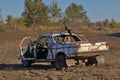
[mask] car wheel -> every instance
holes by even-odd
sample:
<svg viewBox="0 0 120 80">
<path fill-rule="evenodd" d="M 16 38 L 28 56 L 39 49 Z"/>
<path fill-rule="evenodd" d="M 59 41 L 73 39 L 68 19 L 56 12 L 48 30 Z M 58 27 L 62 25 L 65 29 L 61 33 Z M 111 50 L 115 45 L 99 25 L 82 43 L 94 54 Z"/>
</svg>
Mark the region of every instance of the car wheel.
<svg viewBox="0 0 120 80">
<path fill-rule="evenodd" d="M 96 67 L 98 63 L 96 57 L 89 57 L 87 62 L 85 62 L 86 67 L 87 66 L 90 66 L 95 64 Z"/>
<path fill-rule="evenodd" d="M 53 61 L 52 60 L 51 65 L 55 65 L 55 61 Z"/>
<path fill-rule="evenodd" d="M 56 70 L 60 70 L 64 67 L 65 67 L 66 64 L 65 57 L 64 55 L 57 55 L 56 59 L 55 60 L 55 64 Z"/>
<path fill-rule="evenodd" d="M 31 67 L 31 61 L 23 60 L 22 63 L 23 67 Z"/>
</svg>

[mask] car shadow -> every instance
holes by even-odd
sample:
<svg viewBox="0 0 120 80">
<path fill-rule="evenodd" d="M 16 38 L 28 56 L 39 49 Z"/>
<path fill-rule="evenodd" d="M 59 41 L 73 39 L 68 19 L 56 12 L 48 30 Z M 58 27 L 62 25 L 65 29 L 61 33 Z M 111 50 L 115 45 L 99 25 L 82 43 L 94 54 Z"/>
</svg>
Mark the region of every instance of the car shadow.
<svg viewBox="0 0 120 80">
<path fill-rule="evenodd" d="M 120 38 L 120 32 L 115 33 L 109 34 L 109 36 L 117 37 Z"/>
<path fill-rule="evenodd" d="M 16 70 L 44 70 L 53 69 L 55 67 L 51 65 L 35 64 L 31 65 L 31 67 L 24 67 L 20 64 L 0 64 L 0 70 L 11 70 L 9 71 Z"/>
</svg>

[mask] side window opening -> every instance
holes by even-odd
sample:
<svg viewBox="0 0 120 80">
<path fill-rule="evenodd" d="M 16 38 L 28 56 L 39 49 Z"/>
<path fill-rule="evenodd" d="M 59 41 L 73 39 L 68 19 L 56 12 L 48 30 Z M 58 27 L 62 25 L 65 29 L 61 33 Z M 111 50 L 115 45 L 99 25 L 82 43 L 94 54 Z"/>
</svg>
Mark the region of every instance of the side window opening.
<svg viewBox="0 0 120 80">
<path fill-rule="evenodd" d="M 56 43 L 62 43 L 64 41 L 64 37 L 62 36 L 55 36 L 54 39 Z"/>
<path fill-rule="evenodd" d="M 71 35 L 73 36 L 67 35 L 58 35 L 60 36 L 55 36 L 54 39 L 56 43 L 74 43 L 80 41 L 81 41 L 77 36 Z"/>
<path fill-rule="evenodd" d="M 47 42 L 48 38 L 46 37 L 41 37 L 37 44 L 39 45 L 40 44 L 43 46 L 47 46 Z"/>
</svg>

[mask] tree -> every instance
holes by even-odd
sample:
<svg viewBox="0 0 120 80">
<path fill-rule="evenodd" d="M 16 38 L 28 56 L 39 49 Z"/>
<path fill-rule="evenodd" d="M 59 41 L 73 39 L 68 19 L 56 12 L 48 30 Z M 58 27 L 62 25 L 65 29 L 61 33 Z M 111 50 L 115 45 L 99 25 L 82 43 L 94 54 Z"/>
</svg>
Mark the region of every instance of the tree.
<svg viewBox="0 0 120 80">
<path fill-rule="evenodd" d="M 104 27 L 110 27 L 110 23 L 108 19 L 106 19 L 103 21 Z"/>
<path fill-rule="evenodd" d="M 96 26 L 101 27 L 105 26 L 104 25 L 102 21 L 97 21 L 96 24 Z"/>
<path fill-rule="evenodd" d="M 9 25 L 10 27 L 13 26 L 13 19 L 12 15 L 8 15 L 6 21 L 8 26 Z"/>
<path fill-rule="evenodd" d="M 13 20 L 14 20 L 14 26 L 21 26 L 21 27 L 25 26 L 24 19 L 24 18 L 15 17 Z"/>
<path fill-rule="evenodd" d="M 25 20 L 26 26 L 30 26 L 34 24 L 36 25 L 41 24 L 41 25 L 46 24 L 45 22 L 47 22 L 47 23 L 50 22 L 49 19 L 48 15 L 49 11 L 48 5 L 47 7 L 45 4 L 41 1 L 43 0 L 25 0 L 24 6 L 25 4 L 25 9 L 22 15 L 23 16 Z"/>
<path fill-rule="evenodd" d="M 4 25 L 4 21 L 2 20 L 1 13 L 2 10 L 0 8 L 0 27 Z"/>
<path fill-rule="evenodd" d="M 2 11 L 0 7 L 0 20 L 1 18 L 1 11 Z"/>
<path fill-rule="evenodd" d="M 53 22 L 56 23 L 59 19 L 61 16 L 61 10 L 58 5 L 56 1 L 53 1 L 51 6 L 50 7 L 50 17 L 51 17 Z"/>
<path fill-rule="evenodd" d="M 110 25 L 112 28 L 117 27 L 117 22 L 112 18 Z"/>
<path fill-rule="evenodd" d="M 82 5 L 77 5 L 74 3 L 71 4 L 71 5 L 67 7 L 66 12 L 65 10 L 67 20 L 68 20 L 73 23 L 81 24 L 85 25 L 89 23 L 89 20 L 86 14 L 86 10 L 85 12 Z"/>
<path fill-rule="evenodd" d="M 1 28 L 4 24 L 4 22 L 1 18 L 0 22 L 0 26 Z"/>
</svg>

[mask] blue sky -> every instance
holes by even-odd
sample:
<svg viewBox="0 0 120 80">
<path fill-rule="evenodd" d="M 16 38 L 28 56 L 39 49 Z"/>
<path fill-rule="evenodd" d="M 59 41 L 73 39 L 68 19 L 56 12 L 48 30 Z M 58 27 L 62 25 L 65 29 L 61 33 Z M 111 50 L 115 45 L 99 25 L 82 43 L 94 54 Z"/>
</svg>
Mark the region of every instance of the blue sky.
<svg viewBox="0 0 120 80">
<path fill-rule="evenodd" d="M 56 0 L 58 3 L 60 7 L 60 9 L 61 7 L 63 12 L 69 4 L 70 6 L 70 3 L 75 2 L 77 4 L 82 4 L 84 8 L 85 11 L 87 11 L 87 14 L 91 21 L 93 22 L 107 19 L 111 20 L 113 18 L 119 22 L 120 22 L 120 0 Z M 9 14 L 15 17 L 20 17 L 22 12 L 24 11 L 24 0 L 0 0 L 0 7 L 2 10 L 2 17 L 5 21 L 7 15 L 9 15 Z M 43 2 L 47 5 L 51 4 L 53 0 L 43 0 Z"/>
</svg>

